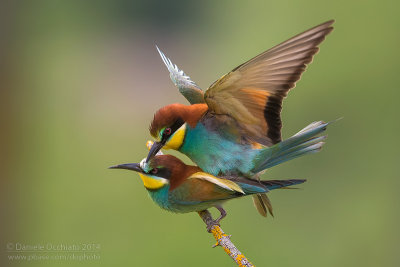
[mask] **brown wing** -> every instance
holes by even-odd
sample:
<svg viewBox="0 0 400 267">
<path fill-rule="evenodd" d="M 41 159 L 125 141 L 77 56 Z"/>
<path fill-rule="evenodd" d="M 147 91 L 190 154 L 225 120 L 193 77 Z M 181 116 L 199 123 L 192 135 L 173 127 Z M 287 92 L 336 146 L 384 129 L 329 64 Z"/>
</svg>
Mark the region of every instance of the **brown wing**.
<svg viewBox="0 0 400 267">
<path fill-rule="evenodd" d="M 210 110 L 216 114 L 224 114 L 229 115 L 239 122 L 247 136 L 253 140 L 268 146 L 281 141 L 281 120 L 280 116 L 282 101 L 290 89 L 295 87 L 295 83 L 299 80 L 301 75 L 306 68 L 306 64 L 311 63 L 313 57 L 319 50 L 318 46 L 333 29 L 332 25 L 334 21 L 331 20 L 304 32 L 264 52 L 236 68 L 213 83 L 205 93 L 205 100 L 208 105 Z"/>
<path fill-rule="evenodd" d="M 174 189 L 175 195 L 177 197 L 182 197 L 186 201 L 213 201 L 224 200 L 232 198 L 238 196 L 245 195 L 245 194 L 239 185 L 232 181 L 225 179 L 219 178 L 207 173 L 201 172 L 196 172 L 190 176 L 178 187 Z"/>
</svg>

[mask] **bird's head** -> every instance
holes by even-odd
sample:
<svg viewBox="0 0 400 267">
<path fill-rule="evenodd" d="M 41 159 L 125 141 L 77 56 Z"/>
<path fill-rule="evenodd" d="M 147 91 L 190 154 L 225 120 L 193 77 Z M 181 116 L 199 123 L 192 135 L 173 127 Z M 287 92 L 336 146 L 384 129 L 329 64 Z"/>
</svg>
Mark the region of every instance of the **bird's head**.
<svg viewBox="0 0 400 267">
<path fill-rule="evenodd" d="M 144 158 L 141 163 L 132 163 L 116 165 L 109 168 L 114 169 L 125 169 L 135 171 L 137 172 L 142 180 L 144 185 L 146 189 L 151 190 L 158 190 L 163 188 L 166 186 L 170 186 L 170 190 L 176 187 L 180 181 L 187 177 L 191 173 L 196 170 L 190 171 L 188 174 L 188 169 L 194 166 L 189 166 L 185 164 L 177 158 L 171 155 L 158 155 L 150 159 L 147 163 Z"/>
<path fill-rule="evenodd" d="M 181 113 L 184 105 L 174 104 L 162 108 L 155 113 L 153 120 L 149 128 L 151 135 L 158 141 L 154 144 L 158 144 L 159 148 L 158 150 L 163 147 L 166 149 L 178 149 L 182 145 L 185 134 L 186 128 L 186 124 L 184 119 Z"/>
<path fill-rule="evenodd" d="M 207 110 L 207 106 L 204 104 L 197 104 L 188 106 L 180 104 L 172 104 L 159 109 L 155 114 L 153 120 L 149 127 L 150 133 L 157 141 L 153 145 L 148 155 L 147 160 L 148 162 L 161 148 L 168 149 L 173 149 L 177 150 L 182 146 L 186 132 L 187 126 L 195 127 L 195 126 L 200 118 Z"/>
</svg>

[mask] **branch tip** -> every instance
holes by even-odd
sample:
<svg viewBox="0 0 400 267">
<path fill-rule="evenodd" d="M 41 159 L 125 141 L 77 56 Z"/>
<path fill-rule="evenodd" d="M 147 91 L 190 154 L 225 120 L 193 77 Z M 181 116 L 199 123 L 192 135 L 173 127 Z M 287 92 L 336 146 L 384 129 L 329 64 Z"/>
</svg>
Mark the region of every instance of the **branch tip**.
<svg viewBox="0 0 400 267">
<path fill-rule="evenodd" d="M 218 242 L 216 243 L 211 247 L 214 248 L 218 246 L 220 246 L 220 244 Z"/>
</svg>

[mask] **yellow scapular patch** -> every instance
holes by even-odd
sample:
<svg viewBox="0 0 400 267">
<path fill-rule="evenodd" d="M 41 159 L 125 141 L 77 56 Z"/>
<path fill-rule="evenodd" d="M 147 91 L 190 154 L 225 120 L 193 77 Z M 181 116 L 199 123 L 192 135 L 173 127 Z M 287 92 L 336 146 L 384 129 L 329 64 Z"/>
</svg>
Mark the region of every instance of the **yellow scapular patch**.
<svg viewBox="0 0 400 267">
<path fill-rule="evenodd" d="M 167 179 L 161 178 L 155 178 L 139 173 L 139 175 L 142 180 L 145 187 L 145 188 L 154 190 L 162 187 L 166 184 L 168 183 Z"/>
<path fill-rule="evenodd" d="M 220 187 L 231 191 L 235 191 L 240 193 L 245 194 L 241 187 L 239 185 L 232 181 L 225 179 L 218 178 L 210 174 L 202 172 L 197 172 L 190 176 L 189 179 L 201 179 L 212 183 Z"/>
<path fill-rule="evenodd" d="M 186 123 L 185 123 L 178 129 L 175 132 L 169 139 L 166 143 L 163 148 L 166 149 L 172 149 L 176 150 L 180 148 L 181 147 L 185 136 L 186 128 Z"/>
</svg>

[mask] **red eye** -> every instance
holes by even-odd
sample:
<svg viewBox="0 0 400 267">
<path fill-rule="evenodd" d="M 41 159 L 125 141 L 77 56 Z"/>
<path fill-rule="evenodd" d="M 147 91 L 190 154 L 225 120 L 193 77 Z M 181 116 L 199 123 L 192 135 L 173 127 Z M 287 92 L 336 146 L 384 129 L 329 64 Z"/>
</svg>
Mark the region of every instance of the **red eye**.
<svg viewBox="0 0 400 267">
<path fill-rule="evenodd" d="M 152 175 L 153 174 L 157 174 L 158 173 L 158 169 L 156 168 L 155 168 L 151 170 Z"/>
<path fill-rule="evenodd" d="M 171 128 L 167 128 L 164 130 L 164 134 L 169 135 L 173 132 L 172 131 Z"/>
</svg>

